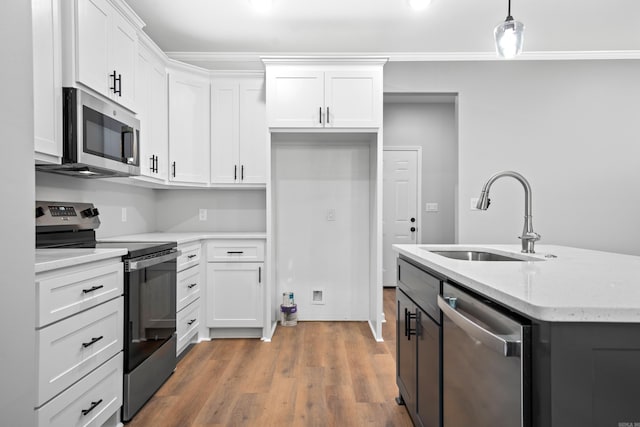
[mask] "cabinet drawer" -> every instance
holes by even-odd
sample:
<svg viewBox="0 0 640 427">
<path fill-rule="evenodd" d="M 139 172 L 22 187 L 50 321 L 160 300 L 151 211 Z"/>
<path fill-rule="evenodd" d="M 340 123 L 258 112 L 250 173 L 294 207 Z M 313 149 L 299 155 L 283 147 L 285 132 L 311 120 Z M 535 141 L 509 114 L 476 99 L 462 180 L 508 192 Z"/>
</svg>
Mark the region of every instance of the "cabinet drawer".
<svg viewBox="0 0 640 427">
<path fill-rule="evenodd" d="M 37 331 L 36 335 L 38 348 L 38 395 L 37 404 L 41 405 L 48 400 L 90 372 L 117 353 L 123 349 L 123 298 L 117 298 L 94 308 Z"/>
<path fill-rule="evenodd" d="M 437 305 L 437 297 L 441 292 L 441 279 L 434 276 L 399 258 L 398 263 L 398 287 L 408 295 L 422 309 L 437 322 L 440 323 L 440 310 Z"/>
<path fill-rule="evenodd" d="M 193 335 L 197 333 L 200 323 L 200 299 L 197 299 L 178 313 L 177 316 L 177 344 L 176 346 L 178 355 L 189 343 Z"/>
<path fill-rule="evenodd" d="M 178 272 L 195 265 L 199 264 L 201 256 L 201 246 L 198 242 L 198 244 L 190 245 L 177 248 L 181 251 L 181 255 L 177 258 L 177 270 Z"/>
<path fill-rule="evenodd" d="M 182 271 L 177 274 L 177 305 L 176 312 L 181 310 L 195 300 L 200 297 L 201 283 L 200 266 L 194 266 L 190 268 Z"/>
<path fill-rule="evenodd" d="M 264 261 L 264 241 L 260 240 L 221 240 L 208 243 L 207 250 L 207 262 L 229 262 L 238 261 L 247 262 Z"/>
<path fill-rule="evenodd" d="M 113 264 L 84 270 L 68 269 L 66 273 L 57 276 L 40 279 L 36 277 L 37 316 L 36 326 L 41 327 L 75 314 L 114 298 L 123 294 L 123 264 L 119 262 Z"/>
<path fill-rule="evenodd" d="M 36 411 L 38 427 L 101 426 L 114 412 L 118 411 L 122 403 L 123 377 L 123 359 L 122 352 L 118 354 L 70 388 Z"/>
</svg>

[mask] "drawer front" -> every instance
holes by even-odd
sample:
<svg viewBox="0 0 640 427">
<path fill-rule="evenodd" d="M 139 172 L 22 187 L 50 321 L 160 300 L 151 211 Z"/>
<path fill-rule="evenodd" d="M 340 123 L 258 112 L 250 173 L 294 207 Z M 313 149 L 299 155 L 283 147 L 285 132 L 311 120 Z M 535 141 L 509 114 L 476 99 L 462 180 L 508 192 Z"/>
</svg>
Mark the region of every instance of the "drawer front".
<svg viewBox="0 0 640 427">
<path fill-rule="evenodd" d="M 123 376 L 123 356 L 121 352 L 70 388 L 36 411 L 38 427 L 101 426 L 113 413 L 118 411 L 122 404 Z"/>
<path fill-rule="evenodd" d="M 177 274 L 177 306 L 176 311 L 179 311 L 201 296 L 201 278 L 199 266 L 195 266 L 188 269 L 181 271 Z"/>
<path fill-rule="evenodd" d="M 72 317 L 37 331 L 38 355 L 38 406 L 42 404 L 90 372 L 123 349 L 123 298 L 120 297 Z"/>
<path fill-rule="evenodd" d="M 44 278 L 40 280 L 36 277 L 37 306 L 38 304 L 36 326 L 41 327 L 78 313 L 123 294 L 123 264 L 119 262 L 114 264 L 83 270 L 78 270 L 57 276 Z"/>
<path fill-rule="evenodd" d="M 260 240 L 221 240 L 208 243 L 207 250 L 207 262 L 231 262 L 235 261 L 248 262 L 264 261 L 264 241 Z"/>
<path fill-rule="evenodd" d="M 190 304 L 177 314 L 177 353 L 179 354 L 189 343 L 193 335 L 197 333 L 200 323 L 200 299 L 198 299 Z"/>
<path fill-rule="evenodd" d="M 440 293 L 441 289 L 441 280 L 434 276 L 399 258 L 398 263 L 398 274 L 399 278 L 398 283 L 398 287 L 402 290 L 412 299 L 430 316 L 437 322 L 440 323 L 440 310 L 437 305 L 437 297 Z"/>
<path fill-rule="evenodd" d="M 182 252 L 181 253 L 177 260 L 177 271 L 181 271 L 188 268 L 193 266 L 199 264 L 201 256 L 201 246 L 198 242 L 198 244 L 188 245 L 183 247 L 179 245 L 178 249 Z"/>
</svg>

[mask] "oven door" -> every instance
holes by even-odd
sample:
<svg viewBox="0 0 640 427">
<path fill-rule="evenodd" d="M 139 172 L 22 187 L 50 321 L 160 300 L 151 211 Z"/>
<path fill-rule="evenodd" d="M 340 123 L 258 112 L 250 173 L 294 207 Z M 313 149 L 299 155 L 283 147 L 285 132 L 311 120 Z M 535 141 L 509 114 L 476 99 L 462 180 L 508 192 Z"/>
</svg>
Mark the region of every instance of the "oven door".
<svg viewBox="0 0 640 427">
<path fill-rule="evenodd" d="M 173 253 L 156 258 L 140 260 L 133 259 L 129 261 L 125 281 L 125 314 L 124 369 L 127 374 L 139 365 L 173 336 L 176 331 L 176 259 L 180 252 L 175 250 Z"/>
</svg>

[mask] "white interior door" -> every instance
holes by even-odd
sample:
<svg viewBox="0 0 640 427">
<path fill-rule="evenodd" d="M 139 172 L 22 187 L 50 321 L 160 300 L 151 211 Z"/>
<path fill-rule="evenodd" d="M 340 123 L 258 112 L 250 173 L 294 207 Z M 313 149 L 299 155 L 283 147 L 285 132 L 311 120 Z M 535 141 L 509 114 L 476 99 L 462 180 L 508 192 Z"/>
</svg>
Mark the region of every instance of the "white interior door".
<svg viewBox="0 0 640 427">
<path fill-rule="evenodd" d="M 418 187 L 418 179 L 419 173 L 418 166 L 419 150 L 389 150 L 385 149 L 383 161 L 383 286 L 396 286 L 397 273 L 396 254 L 392 249 L 392 244 L 413 244 L 418 243 L 418 202 L 419 198 Z"/>
</svg>

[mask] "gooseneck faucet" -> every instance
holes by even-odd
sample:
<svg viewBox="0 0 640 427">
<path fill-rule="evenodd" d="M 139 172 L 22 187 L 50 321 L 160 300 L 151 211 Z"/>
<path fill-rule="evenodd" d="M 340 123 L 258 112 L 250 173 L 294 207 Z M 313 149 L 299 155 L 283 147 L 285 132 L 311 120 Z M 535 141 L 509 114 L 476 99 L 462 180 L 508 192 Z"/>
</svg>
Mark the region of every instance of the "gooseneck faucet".
<svg viewBox="0 0 640 427">
<path fill-rule="evenodd" d="M 522 253 L 535 253 L 534 249 L 534 245 L 536 241 L 540 240 L 541 236 L 533 231 L 532 220 L 532 193 L 530 185 L 526 179 L 519 173 L 512 171 L 503 171 L 497 173 L 490 177 L 488 181 L 484 185 L 476 207 L 481 210 L 487 210 L 490 204 L 489 191 L 493 183 L 498 179 L 502 177 L 511 177 L 519 181 L 524 188 L 525 194 L 525 212 L 523 232 L 520 237 L 522 245 Z"/>
</svg>

